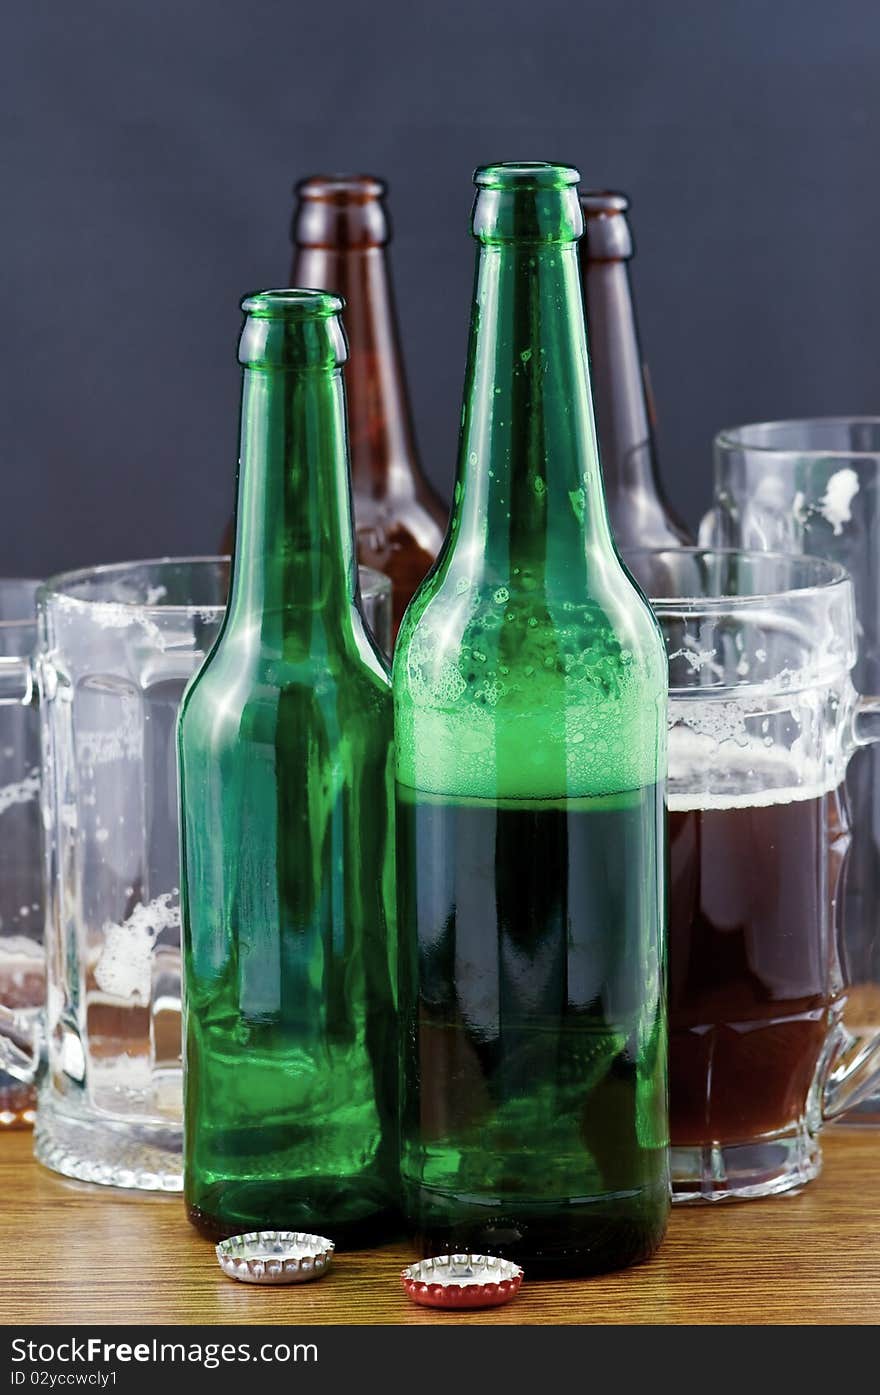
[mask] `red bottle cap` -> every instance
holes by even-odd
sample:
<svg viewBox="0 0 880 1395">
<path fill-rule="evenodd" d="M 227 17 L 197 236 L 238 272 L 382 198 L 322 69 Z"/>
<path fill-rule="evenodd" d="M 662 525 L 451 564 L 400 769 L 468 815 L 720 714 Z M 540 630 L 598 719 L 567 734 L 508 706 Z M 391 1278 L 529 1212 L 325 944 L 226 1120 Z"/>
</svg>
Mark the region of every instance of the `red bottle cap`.
<svg viewBox="0 0 880 1395">
<path fill-rule="evenodd" d="M 515 1297 L 522 1283 L 523 1271 L 519 1266 L 497 1257 L 474 1254 L 457 1254 L 426 1259 L 408 1267 L 401 1274 L 403 1286 L 411 1300 L 423 1306 L 451 1309 L 486 1308 L 502 1305 Z"/>
</svg>

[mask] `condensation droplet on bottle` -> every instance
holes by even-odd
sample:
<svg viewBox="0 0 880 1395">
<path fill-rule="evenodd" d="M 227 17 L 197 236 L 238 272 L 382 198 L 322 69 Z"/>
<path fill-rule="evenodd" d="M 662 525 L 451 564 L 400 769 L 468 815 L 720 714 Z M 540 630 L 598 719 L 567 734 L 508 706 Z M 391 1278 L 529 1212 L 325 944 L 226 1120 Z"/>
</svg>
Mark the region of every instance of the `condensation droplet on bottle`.
<svg viewBox="0 0 880 1395">
<path fill-rule="evenodd" d="M 520 352 L 520 358 L 523 364 L 528 363 L 532 356 L 532 349 L 526 349 Z"/>
<path fill-rule="evenodd" d="M 501 586 L 494 593 L 494 600 L 496 604 L 503 605 L 508 601 L 510 592 L 507 587 Z"/>
</svg>

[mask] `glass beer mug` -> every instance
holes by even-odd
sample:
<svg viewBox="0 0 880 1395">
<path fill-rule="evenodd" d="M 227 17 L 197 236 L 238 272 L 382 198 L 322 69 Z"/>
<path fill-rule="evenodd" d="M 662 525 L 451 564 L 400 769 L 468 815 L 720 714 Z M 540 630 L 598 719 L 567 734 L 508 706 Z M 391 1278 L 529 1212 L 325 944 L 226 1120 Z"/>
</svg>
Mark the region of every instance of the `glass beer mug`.
<svg viewBox="0 0 880 1395">
<path fill-rule="evenodd" d="M 801 1184 L 819 1172 L 819 1126 L 870 1094 L 880 1078 L 880 1040 L 859 1040 L 842 1023 L 849 977 L 840 925 L 850 834 L 844 776 L 853 753 L 880 738 L 880 698 L 858 696 L 850 679 L 857 654 L 852 581 L 842 567 L 823 560 L 761 553 L 686 549 L 626 552 L 624 559 L 650 598 L 666 642 L 669 664 L 669 1041 L 671 1170 L 675 1200 L 712 1200 L 773 1194 Z"/>
<path fill-rule="evenodd" d="M 42 1163 L 72 1178 L 118 1186 L 170 1191 L 181 1188 L 181 993 L 176 718 L 184 688 L 214 642 L 225 608 L 228 580 L 227 558 L 161 560 L 101 567 L 56 577 L 39 589 L 37 658 L 7 659 L 0 667 L 0 697 L 7 703 L 38 698 L 42 742 L 41 806 L 45 840 L 47 994 L 44 1020 L 35 1024 L 33 1014 L 0 1008 L 0 1066 L 22 1083 L 40 1076 L 34 1150 Z M 361 573 L 366 613 L 387 645 L 390 641 L 390 587 L 386 578 Z"/>
<path fill-rule="evenodd" d="M 839 417 L 755 423 L 724 430 L 714 439 L 715 506 L 701 526 L 700 539 L 703 544 L 804 554 L 840 563 L 850 573 L 854 589 L 858 643 L 854 682 L 864 692 L 880 693 L 880 569 L 877 564 L 880 541 L 880 418 Z M 866 1040 L 880 1036 L 880 745 L 856 751 L 847 771 L 847 793 L 852 821 L 852 841 L 846 877 L 844 932 L 850 986 L 844 1017 L 847 1028 Z M 880 1124 L 880 1087 L 846 1114 L 846 1124 Z"/>
</svg>

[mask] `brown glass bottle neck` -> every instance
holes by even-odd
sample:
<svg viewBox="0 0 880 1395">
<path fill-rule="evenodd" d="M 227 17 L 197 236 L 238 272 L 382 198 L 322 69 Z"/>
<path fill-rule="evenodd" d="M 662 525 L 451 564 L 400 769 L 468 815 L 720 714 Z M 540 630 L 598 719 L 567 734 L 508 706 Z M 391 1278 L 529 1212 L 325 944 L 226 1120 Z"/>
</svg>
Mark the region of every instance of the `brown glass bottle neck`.
<svg viewBox="0 0 880 1395">
<path fill-rule="evenodd" d="M 583 268 L 584 293 L 594 406 L 603 470 L 610 492 L 616 487 L 638 488 L 656 493 L 660 490 L 656 479 L 652 422 L 649 413 L 642 358 L 626 260 L 587 260 Z"/>
<path fill-rule="evenodd" d="M 375 498 L 416 496 L 419 467 L 387 261 L 383 245 L 315 245 L 316 237 L 310 246 L 295 241 L 291 284 L 332 290 L 345 299 L 344 324 L 349 346 L 349 359 L 345 369 L 352 475 L 355 491 Z"/>
</svg>

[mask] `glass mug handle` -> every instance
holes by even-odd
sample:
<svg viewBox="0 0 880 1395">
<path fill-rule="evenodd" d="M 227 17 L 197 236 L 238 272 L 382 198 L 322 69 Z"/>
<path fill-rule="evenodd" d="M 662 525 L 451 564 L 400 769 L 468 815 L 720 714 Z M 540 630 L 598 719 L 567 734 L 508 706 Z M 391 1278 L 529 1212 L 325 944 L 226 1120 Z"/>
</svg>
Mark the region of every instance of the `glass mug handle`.
<svg viewBox="0 0 880 1395">
<path fill-rule="evenodd" d="M 29 706 L 35 699 L 37 690 L 33 662 L 29 657 L 9 656 L 1 656 L 0 661 L 0 705 L 14 705 Z"/>
<path fill-rule="evenodd" d="M 874 1093 L 880 1081 L 880 1029 L 868 1040 L 860 1038 L 840 1023 L 831 1050 L 830 1065 L 824 1078 L 821 1101 L 822 1118 L 832 1120 Z M 844 739 L 847 759 L 858 749 L 880 741 L 880 696 L 856 696 L 849 727 Z"/>
<path fill-rule="evenodd" d="M 15 1011 L 0 1005 L 0 1069 L 22 1083 L 31 1084 L 35 1079 L 40 1065 L 42 1042 L 42 1014 L 40 1010 Z M 33 662 L 29 657 L 1 656 L 0 661 L 0 706 L 18 705 L 29 706 L 37 700 L 37 685 Z"/>
<path fill-rule="evenodd" d="M 42 1058 L 42 1009 L 20 1013 L 0 1005 L 0 1068 L 15 1080 L 27 1085 L 35 1083 Z"/>
</svg>

